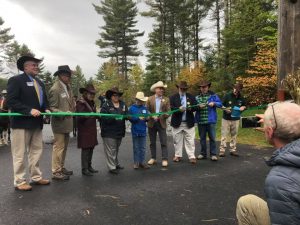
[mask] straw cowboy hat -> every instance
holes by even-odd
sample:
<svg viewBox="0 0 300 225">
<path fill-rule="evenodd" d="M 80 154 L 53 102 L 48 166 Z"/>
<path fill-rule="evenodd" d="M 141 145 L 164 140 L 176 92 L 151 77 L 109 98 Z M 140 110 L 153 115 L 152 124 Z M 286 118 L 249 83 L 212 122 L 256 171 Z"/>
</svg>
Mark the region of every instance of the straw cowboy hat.
<svg viewBox="0 0 300 225">
<path fill-rule="evenodd" d="M 167 88 L 167 84 L 166 86 L 162 81 L 158 81 L 158 82 L 152 85 L 150 89 L 150 91 L 154 92 L 156 88 Z"/>
<path fill-rule="evenodd" d="M 180 81 L 180 83 L 175 85 L 177 86 L 175 87 L 183 89 L 188 89 L 189 87 L 186 81 Z"/>
<path fill-rule="evenodd" d="M 204 80 L 203 81 L 202 80 L 198 86 L 201 87 L 206 87 L 206 86 L 210 87 L 211 86 L 211 82 Z"/>
<path fill-rule="evenodd" d="M 73 71 L 72 71 L 68 65 L 60 65 L 62 66 L 58 66 L 58 70 L 53 74 L 53 76 L 57 76 L 61 74 L 68 74 L 66 75 L 71 76 Z"/>
<path fill-rule="evenodd" d="M 7 94 L 7 90 L 5 89 L 3 90 L 2 90 L 1 94 Z"/>
<path fill-rule="evenodd" d="M 123 94 L 123 92 L 120 92 L 118 88 L 119 87 L 112 87 L 111 89 L 107 90 L 105 95 L 107 99 L 110 99 L 111 98 L 113 94 L 117 94 L 121 97 Z"/>
<path fill-rule="evenodd" d="M 78 89 L 80 90 L 79 91 L 82 95 L 84 92 L 88 92 L 92 94 L 96 94 L 96 90 L 93 85 L 94 84 L 87 84 L 86 87 Z"/>
<path fill-rule="evenodd" d="M 135 98 L 141 101 L 146 102 L 148 99 L 149 98 L 145 96 L 143 92 L 138 92 L 137 91 L 136 96 Z"/>
<path fill-rule="evenodd" d="M 39 63 L 43 60 L 42 59 L 38 59 L 36 58 L 31 54 L 27 54 L 22 56 L 17 60 L 17 67 L 20 71 L 24 71 L 24 63 L 28 61 L 32 61 L 38 63 Z"/>
</svg>

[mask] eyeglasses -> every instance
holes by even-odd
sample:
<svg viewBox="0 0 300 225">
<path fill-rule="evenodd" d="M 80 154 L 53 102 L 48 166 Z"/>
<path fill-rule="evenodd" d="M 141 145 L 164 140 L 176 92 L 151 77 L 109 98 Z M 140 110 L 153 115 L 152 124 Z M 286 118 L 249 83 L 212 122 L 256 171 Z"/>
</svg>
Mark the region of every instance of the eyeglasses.
<svg viewBox="0 0 300 225">
<path fill-rule="evenodd" d="M 275 112 L 274 106 L 279 103 L 277 102 L 273 103 L 268 105 L 272 107 L 272 108 L 274 119 L 275 126 L 274 129 L 275 131 L 277 128 L 277 122 Z"/>
</svg>

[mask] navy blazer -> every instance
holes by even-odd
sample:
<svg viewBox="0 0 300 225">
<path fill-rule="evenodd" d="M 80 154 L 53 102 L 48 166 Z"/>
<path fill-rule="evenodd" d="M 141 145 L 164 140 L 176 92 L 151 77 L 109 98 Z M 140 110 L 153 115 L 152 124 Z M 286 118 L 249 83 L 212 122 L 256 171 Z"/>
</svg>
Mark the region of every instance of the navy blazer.
<svg viewBox="0 0 300 225">
<path fill-rule="evenodd" d="M 193 127 L 195 122 L 194 113 L 197 109 L 197 107 L 195 107 L 187 109 L 186 114 L 186 121 L 187 125 L 189 128 Z M 172 114 L 171 121 L 171 126 L 175 128 L 178 128 L 180 125 L 182 121 L 182 117 L 183 113 L 179 111 Z M 179 93 L 176 94 L 170 97 L 170 102 L 171 110 L 175 110 L 179 108 L 181 105 L 181 101 Z M 187 102 L 187 106 L 191 105 L 189 106 L 197 105 L 197 102 L 194 96 L 188 93 L 186 93 Z"/>
<path fill-rule="evenodd" d="M 42 129 L 43 125 L 43 116 L 37 117 L 32 117 L 30 113 L 32 109 L 36 109 L 44 113 L 47 108 L 48 110 L 48 102 L 46 94 L 45 87 L 42 81 L 35 77 L 36 80 L 42 88 L 43 92 L 43 104 L 41 107 L 40 105 L 36 91 L 32 81 L 25 73 L 19 75 L 12 77 L 8 80 L 7 89 L 7 104 L 9 109 L 13 112 L 21 113 L 28 116 L 20 116 L 11 118 L 11 128 L 16 129 L 34 129 L 38 128 Z"/>
</svg>

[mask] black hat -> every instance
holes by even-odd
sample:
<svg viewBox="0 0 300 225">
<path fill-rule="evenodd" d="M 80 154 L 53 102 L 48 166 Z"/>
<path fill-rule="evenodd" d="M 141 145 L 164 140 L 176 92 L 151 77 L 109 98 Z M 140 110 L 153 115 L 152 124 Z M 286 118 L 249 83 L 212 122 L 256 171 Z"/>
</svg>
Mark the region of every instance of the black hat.
<svg viewBox="0 0 300 225">
<path fill-rule="evenodd" d="M 121 97 L 123 94 L 123 92 L 120 92 L 118 88 L 119 87 L 113 87 L 105 92 L 107 93 L 105 94 L 107 99 L 111 99 L 111 98 L 113 94 L 117 94 Z"/>
<path fill-rule="evenodd" d="M 96 94 L 96 90 L 93 85 L 94 84 L 87 84 L 85 88 L 80 88 L 79 91 L 82 95 L 84 92 L 88 92 L 92 94 Z"/>
<path fill-rule="evenodd" d="M 189 87 L 186 81 L 182 81 L 178 84 L 176 84 L 176 87 L 179 88 L 184 89 L 188 89 Z"/>
<path fill-rule="evenodd" d="M 206 86 L 210 87 L 211 86 L 211 82 L 204 80 L 203 81 L 202 80 L 198 86 L 200 87 L 204 87 Z"/>
<path fill-rule="evenodd" d="M 39 63 L 43 60 L 42 59 L 38 59 L 36 58 L 31 54 L 27 54 L 22 56 L 17 60 L 17 68 L 22 71 L 24 71 L 24 63 L 28 61 L 33 61 Z"/>
<path fill-rule="evenodd" d="M 63 73 L 66 74 L 68 74 L 70 76 L 72 75 L 72 71 L 68 65 L 60 65 L 62 66 L 58 66 L 58 70 L 53 74 L 53 76 L 57 76 Z"/>
</svg>

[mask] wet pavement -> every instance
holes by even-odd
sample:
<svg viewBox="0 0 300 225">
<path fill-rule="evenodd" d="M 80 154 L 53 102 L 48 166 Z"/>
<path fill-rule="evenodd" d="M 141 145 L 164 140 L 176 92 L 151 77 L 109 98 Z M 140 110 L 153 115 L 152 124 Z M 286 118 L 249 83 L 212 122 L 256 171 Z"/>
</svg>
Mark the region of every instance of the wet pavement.
<svg viewBox="0 0 300 225">
<path fill-rule="evenodd" d="M 269 170 L 262 159 L 272 153 L 272 149 L 257 149 L 253 147 L 240 145 L 239 149 L 241 156 L 237 158 L 229 155 L 215 163 L 209 160 L 200 161 L 195 165 L 189 164 L 185 155 L 185 161 L 178 163 L 170 162 L 168 169 L 162 169 L 160 163 L 148 170 L 132 170 L 132 146 L 130 133 L 123 139 L 119 157 L 122 164 L 126 168 L 118 175 L 112 175 L 108 173 L 106 168 L 101 138 L 99 137 L 100 144 L 96 147 L 92 165 L 100 172 L 92 177 L 85 177 L 81 176 L 80 159 L 80 151 L 76 146 L 76 138 L 71 138 L 65 166 L 75 172 L 69 181 L 61 182 L 53 181 L 50 186 L 34 186 L 33 192 L 16 192 L 13 187 L 11 154 L 9 147 L 0 147 L 0 225 L 13 225 L 18 224 L 27 225 L 75 225 L 79 224 L 118 225 L 173 225 L 177 224 L 222 225 L 237 225 L 235 218 L 235 206 L 239 196 L 250 193 L 263 197 L 264 180 Z M 45 178 L 50 178 L 52 144 L 45 144 L 42 159 L 40 164 Z M 46 126 L 44 134 L 45 143 L 51 142 L 51 129 Z M 174 151 L 171 137 L 169 143 L 169 157 L 172 158 Z M 200 145 L 197 141 L 197 151 Z"/>
</svg>

